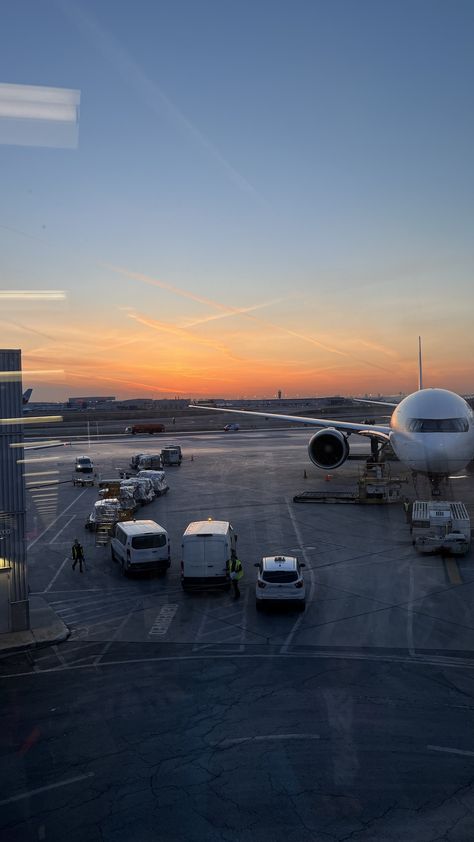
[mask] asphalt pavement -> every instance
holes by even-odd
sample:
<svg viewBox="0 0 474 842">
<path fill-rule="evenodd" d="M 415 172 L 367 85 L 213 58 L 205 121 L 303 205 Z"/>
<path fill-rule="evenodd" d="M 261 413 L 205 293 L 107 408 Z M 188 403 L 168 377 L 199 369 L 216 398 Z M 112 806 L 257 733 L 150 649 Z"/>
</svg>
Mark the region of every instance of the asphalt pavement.
<svg viewBox="0 0 474 842">
<path fill-rule="evenodd" d="M 353 487 L 362 465 L 353 461 L 327 476 L 309 464 L 306 452 L 308 429 L 183 436 L 183 464 L 167 470 L 170 492 L 141 511 L 166 527 L 171 537 L 172 565 L 167 575 L 124 579 L 108 548 L 98 548 L 84 525 L 98 491 L 73 487 L 71 477 L 77 447 L 46 452 L 37 470 L 52 470 L 55 487 L 29 477 L 29 562 L 31 591 L 49 604 L 72 633 L 66 642 L 34 652 L 4 656 L 0 661 L 2 728 L 0 827 L 2 839 L 175 840 L 443 840 L 461 842 L 474 839 L 473 648 L 474 638 L 472 554 L 448 564 L 438 557 L 420 557 L 414 552 L 402 506 L 297 505 L 292 496 L 302 490 Z M 188 522 L 208 517 L 230 520 L 238 534 L 238 549 L 245 573 L 241 601 L 233 602 L 228 594 L 183 594 L 179 582 L 180 538 Z M 256 613 L 254 561 L 275 553 L 297 554 L 306 564 L 307 606 L 304 615 L 289 609 Z M 127 464 L 132 452 L 155 450 L 156 442 L 148 438 L 97 441 L 85 448 L 100 475 L 109 476 Z M 468 475 L 446 491 L 473 506 L 474 484 Z M 71 569 L 70 546 L 76 536 L 86 548 L 85 573 Z M 400 475 L 410 496 L 416 492 L 396 462 L 391 473 Z"/>
</svg>

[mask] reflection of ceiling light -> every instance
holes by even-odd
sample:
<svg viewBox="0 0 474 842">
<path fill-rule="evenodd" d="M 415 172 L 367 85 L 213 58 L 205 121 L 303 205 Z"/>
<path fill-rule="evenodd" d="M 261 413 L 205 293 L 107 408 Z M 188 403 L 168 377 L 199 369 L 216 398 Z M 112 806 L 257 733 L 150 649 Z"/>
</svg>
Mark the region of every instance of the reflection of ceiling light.
<svg viewBox="0 0 474 842">
<path fill-rule="evenodd" d="M 40 476 L 49 475 L 58 475 L 60 471 L 56 470 L 52 470 L 50 471 L 37 471 L 24 473 L 24 477 Z"/>
<path fill-rule="evenodd" d="M 63 300 L 67 297 L 65 291 L 61 290 L 0 290 L 0 299 L 9 300 L 45 300 Z"/>
<path fill-rule="evenodd" d="M 26 464 L 39 463 L 46 462 L 57 461 L 58 456 L 42 456 L 38 457 L 32 457 L 21 459 L 16 460 L 16 464 Z"/>
<path fill-rule="evenodd" d="M 22 448 L 26 451 L 59 446 L 65 444 L 60 440 L 49 440 L 47 441 L 39 439 L 35 443 L 31 442 L 16 443 L 12 443 L 8 446 L 11 448 Z"/>
<path fill-rule="evenodd" d="M 16 371 L 0 371 L 0 382 L 17 382 L 22 380 L 22 376 L 29 376 L 48 375 L 64 374 L 64 369 L 58 369 L 56 370 Z M 0 291 L 0 298 L 2 295 L 2 291 Z"/>
<path fill-rule="evenodd" d="M 0 83 L 0 144 L 27 146 L 35 146 L 74 149 L 78 146 L 80 91 L 72 89 Z"/>
<path fill-rule="evenodd" d="M 62 416 L 45 416 L 43 417 L 32 417 L 10 418 L 0 418 L 0 425 L 28 424 L 41 423 L 45 423 L 60 422 L 63 420 Z"/>
<path fill-rule="evenodd" d="M 73 123 L 78 123 L 78 111 L 80 100 L 80 91 L 60 88 L 0 83 L 0 117 L 6 118 L 64 122 Z"/>
<path fill-rule="evenodd" d="M 56 480 L 36 480 L 31 483 L 26 483 L 26 488 L 35 488 L 38 486 L 46 485 L 47 486 L 57 486 L 60 482 Z"/>
</svg>

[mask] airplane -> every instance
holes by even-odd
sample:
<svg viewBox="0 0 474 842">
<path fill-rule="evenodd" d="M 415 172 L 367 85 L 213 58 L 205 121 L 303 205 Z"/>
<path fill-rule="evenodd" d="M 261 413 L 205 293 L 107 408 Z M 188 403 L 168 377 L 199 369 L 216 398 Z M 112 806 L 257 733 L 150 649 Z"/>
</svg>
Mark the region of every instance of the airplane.
<svg viewBox="0 0 474 842">
<path fill-rule="evenodd" d="M 246 410 L 224 410 L 236 414 L 257 416 L 322 428 L 312 436 L 308 444 L 309 458 L 316 467 L 326 470 L 334 470 L 341 466 L 349 456 L 350 448 L 348 439 L 352 433 L 370 438 L 372 458 L 377 461 L 384 447 L 390 444 L 398 459 L 415 474 L 426 475 L 430 480 L 434 494 L 439 494 L 439 484 L 451 475 L 461 470 L 474 459 L 474 412 L 464 398 L 448 390 L 437 388 L 423 388 L 422 371 L 421 338 L 419 338 L 419 377 L 418 390 L 404 398 L 397 404 L 380 401 L 359 400 L 361 402 L 393 407 L 389 425 L 364 424 Z M 223 412 L 220 408 L 200 405 L 192 408 Z"/>
<path fill-rule="evenodd" d="M 32 413 L 31 412 L 31 408 L 27 406 L 27 405 L 29 401 L 33 390 L 32 388 L 29 388 L 23 393 L 22 398 L 22 411 L 23 415 Z"/>
</svg>

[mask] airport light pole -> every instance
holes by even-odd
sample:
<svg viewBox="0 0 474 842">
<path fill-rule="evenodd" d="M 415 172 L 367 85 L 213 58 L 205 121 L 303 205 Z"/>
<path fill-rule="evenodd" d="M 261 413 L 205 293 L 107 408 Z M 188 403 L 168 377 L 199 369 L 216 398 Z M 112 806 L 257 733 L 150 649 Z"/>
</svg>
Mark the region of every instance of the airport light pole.
<svg viewBox="0 0 474 842">
<path fill-rule="evenodd" d="M 26 517 L 25 488 L 22 463 L 23 451 L 21 350 L 0 350 L 0 611 L 0 630 L 5 631 L 20 631 L 29 629 L 29 606 L 27 572 L 25 522 Z"/>
</svg>

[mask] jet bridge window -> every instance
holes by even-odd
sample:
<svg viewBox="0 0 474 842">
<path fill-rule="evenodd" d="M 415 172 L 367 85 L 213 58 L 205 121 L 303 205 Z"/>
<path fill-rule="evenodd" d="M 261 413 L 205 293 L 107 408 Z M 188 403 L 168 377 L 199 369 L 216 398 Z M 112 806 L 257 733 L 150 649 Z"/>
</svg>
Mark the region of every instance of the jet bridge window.
<svg viewBox="0 0 474 842">
<path fill-rule="evenodd" d="M 467 418 L 455 418 L 433 419 L 412 418 L 407 421 L 407 429 L 409 432 L 436 433 L 454 433 L 467 432 L 469 429 L 469 423 Z"/>
</svg>

